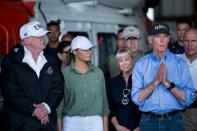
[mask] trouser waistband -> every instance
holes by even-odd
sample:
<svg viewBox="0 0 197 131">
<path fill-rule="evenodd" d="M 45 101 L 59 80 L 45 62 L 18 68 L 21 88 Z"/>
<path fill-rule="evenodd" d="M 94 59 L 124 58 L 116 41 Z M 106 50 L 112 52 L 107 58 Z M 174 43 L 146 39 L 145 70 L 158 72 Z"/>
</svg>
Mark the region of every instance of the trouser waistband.
<svg viewBox="0 0 197 131">
<path fill-rule="evenodd" d="M 181 111 L 176 110 L 176 111 L 169 112 L 164 114 L 158 114 L 151 112 L 144 112 L 141 114 L 145 114 L 144 115 L 156 118 L 167 118 L 176 114 L 180 112 Z"/>
</svg>

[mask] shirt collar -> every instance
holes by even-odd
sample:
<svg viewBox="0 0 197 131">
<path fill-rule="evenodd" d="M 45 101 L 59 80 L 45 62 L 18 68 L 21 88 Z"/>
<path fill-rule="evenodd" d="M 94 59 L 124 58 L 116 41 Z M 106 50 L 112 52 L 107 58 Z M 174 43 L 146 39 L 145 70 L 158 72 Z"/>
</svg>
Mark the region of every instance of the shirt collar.
<svg viewBox="0 0 197 131">
<path fill-rule="evenodd" d="M 75 68 L 73 60 L 70 65 L 71 66 L 71 70 L 76 72 L 79 73 Z M 87 73 L 94 70 L 94 68 L 92 64 L 90 63 L 88 63 L 89 69 L 89 71 Z"/>
<path fill-rule="evenodd" d="M 161 57 L 159 57 L 153 52 L 150 54 L 152 59 L 155 61 L 163 61 L 161 60 L 166 61 L 170 60 L 171 56 L 171 54 L 169 50 L 167 49 L 165 54 Z"/>
<path fill-rule="evenodd" d="M 185 60 L 185 61 L 191 64 L 193 63 L 197 63 L 197 58 L 195 58 L 191 63 L 190 61 L 187 57 L 185 53 L 183 54 L 177 55 L 181 57 Z"/>
<path fill-rule="evenodd" d="M 31 51 L 30 53 L 30 49 L 29 51 L 24 45 L 24 56 L 32 56 Z M 45 58 L 43 54 L 43 51 L 38 55 Z"/>
<path fill-rule="evenodd" d="M 40 72 L 41 70 L 44 65 L 47 61 L 44 55 L 43 56 L 43 51 L 40 53 L 38 57 L 36 63 L 34 60 L 30 51 L 25 47 L 24 48 L 24 56 L 22 60 L 23 63 L 27 63 L 36 73 L 39 78 Z"/>
</svg>

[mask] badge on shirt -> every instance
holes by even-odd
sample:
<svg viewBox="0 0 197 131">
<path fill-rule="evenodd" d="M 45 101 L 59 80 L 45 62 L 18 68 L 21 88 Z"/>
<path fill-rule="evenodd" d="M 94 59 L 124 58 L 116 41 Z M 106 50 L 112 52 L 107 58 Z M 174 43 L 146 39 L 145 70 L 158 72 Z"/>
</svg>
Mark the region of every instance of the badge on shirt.
<svg viewBox="0 0 197 131">
<path fill-rule="evenodd" d="M 46 73 L 50 75 L 51 74 L 53 74 L 53 70 L 52 66 L 49 66 L 46 72 Z"/>
</svg>

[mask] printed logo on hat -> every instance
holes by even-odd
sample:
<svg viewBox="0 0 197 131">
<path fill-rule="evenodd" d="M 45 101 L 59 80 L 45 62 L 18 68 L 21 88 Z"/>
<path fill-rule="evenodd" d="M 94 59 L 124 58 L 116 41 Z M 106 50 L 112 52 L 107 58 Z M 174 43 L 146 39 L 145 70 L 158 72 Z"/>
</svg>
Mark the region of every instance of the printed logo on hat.
<svg viewBox="0 0 197 131">
<path fill-rule="evenodd" d="M 138 28 L 133 26 L 127 26 L 129 27 L 125 27 L 123 31 L 122 36 L 124 39 L 128 39 L 130 37 L 137 37 L 135 38 L 140 39 L 140 33 Z"/>
<path fill-rule="evenodd" d="M 160 29 L 167 29 L 167 26 L 163 25 L 157 25 L 156 27 L 155 25 L 155 30 Z"/>
<path fill-rule="evenodd" d="M 34 24 L 34 28 L 37 30 L 42 29 L 44 28 L 39 24 L 35 25 Z"/>
<path fill-rule="evenodd" d="M 25 34 L 24 32 L 24 36 L 28 36 L 28 35 L 27 31 Z"/>
<path fill-rule="evenodd" d="M 129 31 L 133 32 L 134 30 L 134 28 L 129 28 Z"/>
<path fill-rule="evenodd" d="M 30 36 L 39 37 L 43 36 L 50 31 L 44 30 L 46 29 L 42 26 L 41 26 L 40 22 L 36 21 L 31 21 L 33 22 L 30 22 L 26 24 L 23 25 L 20 29 L 20 37 L 23 41 L 23 39 L 28 37 Z"/>
<path fill-rule="evenodd" d="M 152 29 L 150 31 L 150 35 L 155 35 L 159 33 L 165 33 L 169 35 L 170 34 L 169 29 L 169 27 L 165 24 L 156 24 L 154 25 L 153 25 Z"/>
</svg>

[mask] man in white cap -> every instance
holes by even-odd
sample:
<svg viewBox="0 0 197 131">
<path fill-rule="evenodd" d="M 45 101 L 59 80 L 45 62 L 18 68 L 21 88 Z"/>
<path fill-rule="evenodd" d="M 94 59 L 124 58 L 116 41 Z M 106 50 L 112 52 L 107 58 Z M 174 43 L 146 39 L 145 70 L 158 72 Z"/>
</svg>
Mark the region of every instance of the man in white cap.
<svg viewBox="0 0 197 131">
<path fill-rule="evenodd" d="M 2 81 L 2 91 L 5 103 L 3 113 L 4 117 L 4 121 L 3 125 L 6 131 L 54 131 L 56 128 L 55 124 L 56 122 L 56 109 L 63 96 L 63 91 L 64 81 L 61 73 L 55 60 L 48 56 L 43 52 L 45 45 L 44 35 L 45 35 L 49 32 L 43 28 L 39 22 L 34 21 L 28 23 L 24 25 L 20 28 L 20 37 L 22 41 L 23 46 L 12 52 L 4 59 L 2 67 L 2 75 L 1 73 Z"/>
<path fill-rule="evenodd" d="M 129 26 L 125 28 L 124 28 L 122 36 L 124 38 L 125 42 L 125 46 L 129 48 L 130 48 L 130 49 L 134 56 L 134 63 L 139 59 L 144 56 L 143 50 L 142 52 L 139 48 L 140 44 L 140 39 L 141 37 L 140 32 L 138 28 L 134 26 Z"/>
</svg>

